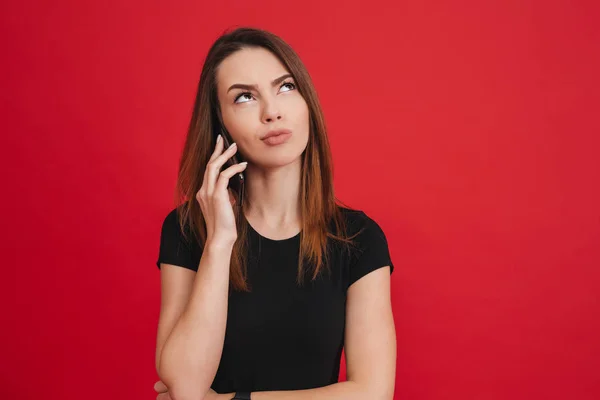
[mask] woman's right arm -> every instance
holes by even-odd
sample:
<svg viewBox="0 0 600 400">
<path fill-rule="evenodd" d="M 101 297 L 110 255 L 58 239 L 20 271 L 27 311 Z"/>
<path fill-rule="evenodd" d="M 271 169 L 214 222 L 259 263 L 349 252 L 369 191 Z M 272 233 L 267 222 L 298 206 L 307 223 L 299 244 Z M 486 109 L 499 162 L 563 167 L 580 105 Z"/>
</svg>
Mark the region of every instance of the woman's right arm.
<svg viewBox="0 0 600 400">
<path fill-rule="evenodd" d="M 202 399 L 209 389 L 214 379 L 222 353 L 227 316 L 229 275 L 229 266 L 232 250 L 232 244 L 207 243 L 199 264 L 198 271 L 193 279 L 188 301 L 165 341 L 161 351 L 157 354 L 158 364 L 157 371 L 160 378 L 169 389 L 169 393 L 174 400 Z M 166 267 L 160 272 L 164 275 L 193 272 L 179 267 Z M 181 290 L 181 286 L 166 285 L 162 296 L 173 298 L 173 293 L 164 293 L 170 290 Z M 173 308 L 177 307 L 177 302 L 173 302 Z M 170 315 L 165 308 L 165 316 Z M 163 281 L 169 281 L 167 275 Z"/>
<path fill-rule="evenodd" d="M 221 172 L 221 168 L 235 153 L 238 147 L 233 144 L 224 151 L 224 142 L 220 136 L 206 168 L 202 186 L 196 195 L 207 227 L 207 240 L 203 247 L 201 259 L 191 285 L 183 283 L 179 285 L 173 284 L 164 289 L 167 298 L 177 298 L 172 309 L 182 309 L 178 318 L 172 318 L 171 323 L 177 319 L 157 357 L 157 372 L 162 381 L 166 385 L 173 400 L 192 400 L 203 399 L 208 392 L 216 374 L 222 353 L 227 317 L 230 262 L 234 243 L 237 239 L 237 231 L 235 217 L 232 206 L 233 199 L 228 190 L 229 179 L 246 168 L 246 163 L 234 164 Z M 170 275 L 164 281 L 177 281 L 171 277 L 175 272 L 170 267 L 163 271 Z M 182 306 L 185 294 L 189 292 L 189 300 Z M 176 315 L 177 311 L 171 311 L 170 315 Z"/>
</svg>

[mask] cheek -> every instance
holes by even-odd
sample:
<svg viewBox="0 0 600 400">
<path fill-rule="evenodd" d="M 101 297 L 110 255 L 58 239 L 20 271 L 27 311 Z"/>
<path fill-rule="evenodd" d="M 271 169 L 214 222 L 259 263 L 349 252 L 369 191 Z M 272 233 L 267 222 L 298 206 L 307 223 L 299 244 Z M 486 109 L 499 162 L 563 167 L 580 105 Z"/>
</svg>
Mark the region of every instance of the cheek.
<svg viewBox="0 0 600 400">
<path fill-rule="evenodd" d="M 301 96 L 300 99 L 294 106 L 296 111 L 294 117 L 294 126 L 292 129 L 298 134 L 296 144 L 295 146 L 299 146 L 297 149 L 303 151 L 306 147 L 309 139 L 310 133 L 309 110 L 307 104 Z"/>
<path fill-rule="evenodd" d="M 294 111 L 294 122 L 298 129 L 306 130 L 309 124 L 309 113 L 308 106 L 305 100 L 300 96 L 295 100 L 291 106 Z"/>
<path fill-rule="evenodd" d="M 237 142 L 244 141 L 249 136 L 251 136 L 253 124 L 253 120 L 255 119 L 255 114 L 250 110 L 241 108 L 237 110 L 231 110 L 223 117 L 227 128 L 232 138 Z"/>
</svg>

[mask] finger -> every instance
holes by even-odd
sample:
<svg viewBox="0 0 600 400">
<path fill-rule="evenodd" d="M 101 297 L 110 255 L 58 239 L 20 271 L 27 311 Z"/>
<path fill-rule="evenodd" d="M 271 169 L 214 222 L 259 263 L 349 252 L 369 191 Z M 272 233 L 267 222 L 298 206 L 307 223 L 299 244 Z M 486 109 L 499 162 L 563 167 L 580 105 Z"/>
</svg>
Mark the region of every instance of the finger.
<svg viewBox="0 0 600 400">
<path fill-rule="evenodd" d="M 209 165 L 207 169 L 207 193 L 210 197 L 215 189 L 215 185 L 222 167 L 228 159 L 232 157 L 236 153 L 237 149 L 237 146 L 234 142 L 230 147 L 213 161 Z"/>
<path fill-rule="evenodd" d="M 210 176 L 209 168 L 207 167 L 211 165 L 211 164 L 218 156 L 222 154 L 223 149 L 224 145 L 224 140 L 223 140 L 221 135 L 218 135 L 214 151 L 208 161 L 207 166 L 205 169 L 204 173 L 203 182 L 203 186 L 208 184 Z"/>
<path fill-rule="evenodd" d="M 218 137 L 216 141 L 215 149 L 214 149 L 212 154 L 209 160 L 209 162 L 212 161 L 218 157 L 222 152 L 224 144 L 224 142 L 221 135 L 218 135 Z"/>
<path fill-rule="evenodd" d="M 226 190 L 230 179 L 236 174 L 241 172 L 246 169 L 248 162 L 243 162 L 238 164 L 231 166 L 220 173 L 215 189 L 216 191 Z"/>
<path fill-rule="evenodd" d="M 212 164 L 217 166 L 219 170 L 224 164 L 230 158 L 237 152 L 238 148 L 236 143 L 232 143 L 229 147 L 212 162 Z"/>
<path fill-rule="evenodd" d="M 167 392 L 165 392 L 157 395 L 156 400 L 172 400 L 172 399 L 169 393 Z"/>
<path fill-rule="evenodd" d="M 154 385 L 154 390 L 159 393 L 162 393 L 168 391 L 168 389 L 166 385 L 161 381 L 159 379 Z"/>
</svg>

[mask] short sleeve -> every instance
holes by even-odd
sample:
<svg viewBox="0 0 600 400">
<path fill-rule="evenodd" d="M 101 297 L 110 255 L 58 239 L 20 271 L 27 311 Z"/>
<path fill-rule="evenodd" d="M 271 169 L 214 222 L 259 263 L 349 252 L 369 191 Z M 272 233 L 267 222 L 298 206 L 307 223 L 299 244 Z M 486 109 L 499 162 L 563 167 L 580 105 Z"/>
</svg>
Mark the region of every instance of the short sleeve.
<svg viewBox="0 0 600 400">
<path fill-rule="evenodd" d="M 357 281 L 364 276 L 373 271 L 386 266 L 390 266 L 390 274 L 394 271 L 394 266 L 391 260 L 387 239 L 383 231 L 377 222 L 370 218 L 362 211 L 360 214 L 364 229 L 354 238 L 357 249 L 357 253 L 351 260 L 349 268 L 349 286 Z"/>
<path fill-rule="evenodd" d="M 165 217 L 163 222 L 161 231 L 159 252 L 158 259 L 156 263 L 160 270 L 160 263 L 170 264 L 183 267 L 192 270 L 197 271 L 200 257 L 197 250 L 182 234 L 179 222 L 179 216 L 176 208 Z"/>
</svg>

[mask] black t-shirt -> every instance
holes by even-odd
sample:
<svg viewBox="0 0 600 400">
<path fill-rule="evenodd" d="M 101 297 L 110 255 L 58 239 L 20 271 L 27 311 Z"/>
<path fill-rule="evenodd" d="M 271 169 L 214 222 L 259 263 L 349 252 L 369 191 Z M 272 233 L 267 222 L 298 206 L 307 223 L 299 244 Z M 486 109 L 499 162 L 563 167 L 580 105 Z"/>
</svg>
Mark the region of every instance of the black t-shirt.
<svg viewBox="0 0 600 400">
<path fill-rule="evenodd" d="M 228 315 L 222 357 L 211 388 L 218 393 L 244 391 L 298 390 L 326 386 L 338 381 L 341 354 L 344 343 L 346 292 L 349 286 L 368 273 L 385 266 L 390 266 L 390 274 L 393 268 L 386 238 L 380 226 L 363 212 L 342 207 L 350 235 L 365 228 L 354 240 L 357 248 L 350 254 L 331 244 L 329 261 L 331 273 L 324 272 L 313 282 L 308 275 L 303 287 L 296 284 L 300 234 L 284 240 L 267 239 L 249 226 L 248 282 L 251 286 L 251 293 L 232 291 L 228 301 Z M 167 263 L 197 271 L 202 249 L 197 243 L 185 241 L 181 233 L 176 208 L 168 214 L 163 223 L 157 265 Z"/>
</svg>

